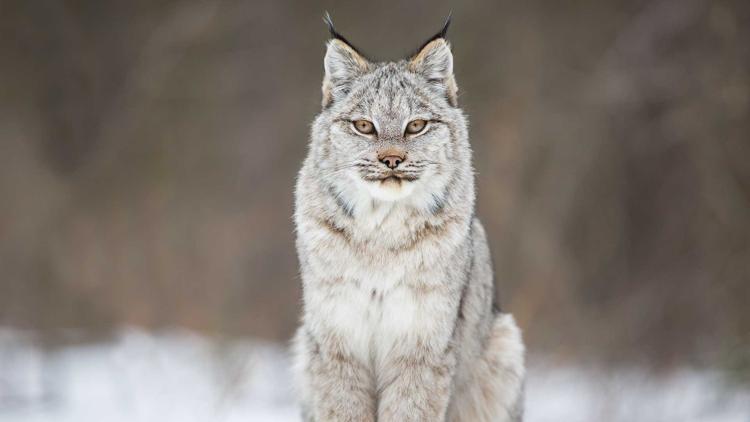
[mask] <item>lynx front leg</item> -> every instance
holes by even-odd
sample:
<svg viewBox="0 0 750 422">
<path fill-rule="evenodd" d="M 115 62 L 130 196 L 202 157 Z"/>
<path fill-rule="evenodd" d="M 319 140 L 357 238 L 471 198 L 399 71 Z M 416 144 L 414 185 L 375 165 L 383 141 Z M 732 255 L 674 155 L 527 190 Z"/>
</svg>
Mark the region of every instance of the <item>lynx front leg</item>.
<svg viewBox="0 0 750 422">
<path fill-rule="evenodd" d="M 378 420 L 384 422 L 416 422 L 443 421 L 450 398 L 453 373 L 455 368 L 455 354 L 450 350 L 439 352 L 434 352 L 425 348 L 419 348 L 406 355 L 394 358 L 387 363 L 384 372 L 386 378 L 381 377 L 381 383 L 380 400 L 378 412 Z"/>
<path fill-rule="evenodd" d="M 342 348 L 341 344 L 334 341 L 318 342 L 307 336 L 304 346 L 303 364 L 303 404 L 305 421 L 313 422 L 375 422 L 375 399 L 373 379 L 367 369 Z"/>
</svg>

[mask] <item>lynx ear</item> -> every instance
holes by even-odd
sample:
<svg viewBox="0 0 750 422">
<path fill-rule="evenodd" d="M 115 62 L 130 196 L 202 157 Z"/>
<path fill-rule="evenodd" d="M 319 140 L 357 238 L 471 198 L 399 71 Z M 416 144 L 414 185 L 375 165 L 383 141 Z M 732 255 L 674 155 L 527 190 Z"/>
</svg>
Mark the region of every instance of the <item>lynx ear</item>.
<svg viewBox="0 0 750 422">
<path fill-rule="evenodd" d="M 446 96 L 452 106 L 457 106 L 457 87 L 453 71 L 453 57 L 450 47 L 445 38 L 446 33 L 451 21 L 451 17 L 449 16 L 443 28 L 434 36 L 427 41 L 422 46 L 409 60 L 408 66 L 411 71 L 423 75 L 429 82 L 433 82 L 439 84 L 445 88 Z"/>
<path fill-rule="evenodd" d="M 322 87 L 323 98 L 322 103 L 323 107 L 326 107 L 349 91 L 351 84 L 355 78 L 363 74 L 369 70 L 370 64 L 366 58 L 342 36 L 335 30 L 329 14 L 327 12 L 323 20 L 328 26 L 332 39 L 327 42 L 327 51 L 324 60 L 324 66 L 325 74 Z"/>
</svg>

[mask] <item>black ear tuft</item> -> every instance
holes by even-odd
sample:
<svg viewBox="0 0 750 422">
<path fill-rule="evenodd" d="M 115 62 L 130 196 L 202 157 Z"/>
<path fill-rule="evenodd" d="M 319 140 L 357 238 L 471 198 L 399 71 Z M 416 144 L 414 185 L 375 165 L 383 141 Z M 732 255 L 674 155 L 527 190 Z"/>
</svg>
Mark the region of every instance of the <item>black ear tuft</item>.
<svg viewBox="0 0 750 422">
<path fill-rule="evenodd" d="M 329 30 L 331 37 L 335 39 L 342 39 L 343 41 L 343 37 L 336 31 L 329 12 L 327 11 L 326 11 L 323 17 L 323 21 L 327 26 Z"/>
<path fill-rule="evenodd" d="M 344 43 L 352 49 L 363 57 L 366 56 L 363 54 L 351 43 L 342 35 L 336 31 L 329 12 L 327 10 L 322 18 L 324 22 L 328 28 L 330 35 L 332 39 L 336 39 Z"/>
<path fill-rule="evenodd" d="M 441 38 L 445 39 L 446 37 L 447 32 L 451 23 L 452 17 L 452 11 L 450 11 L 447 17 L 443 27 L 440 32 L 439 32 L 435 38 Z"/>
<path fill-rule="evenodd" d="M 417 55 L 421 51 L 430 43 L 438 39 L 445 39 L 449 27 L 451 23 L 452 17 L 452 10 L 447 17 L 443 26 L 441 30 L 437 33 L 421 44 L 419 48 L 411 55 L 412 57 Z"/>
</svg>

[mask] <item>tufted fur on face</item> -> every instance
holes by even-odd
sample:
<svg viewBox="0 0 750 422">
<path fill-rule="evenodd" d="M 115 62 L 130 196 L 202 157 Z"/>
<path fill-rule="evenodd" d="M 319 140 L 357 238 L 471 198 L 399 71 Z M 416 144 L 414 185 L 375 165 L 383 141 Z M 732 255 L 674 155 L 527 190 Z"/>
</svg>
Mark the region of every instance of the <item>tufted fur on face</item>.
<svg viewBox="0 0 750 422">
<path fill-rule="evenodd" d="M 448 189 L 451 182 L 461 181 L 460 187 L 471 192 L 464 200 L 473 203 L 473 182 L 465 118 L 457 103 L 457 88 L 453 72 L 453 55 L 445 37 L 450 18 L 436 35 L 428 39 L 415 53 L 404 59 L 391 62 L 375 62 L 370 60 L 333 28 L 330 16 L 325 16 L 331 35 L 323 62 L 325 70 L 322 87 L 322 110 L 313 125 L 309 165 L 314 167 L 327 192 L 332 192 L 347 214 L 355 214 L 371 201 L 399 202 L 428 213 L 442 209 L 448 200 L 458 198 Z M 362 133 L 354 123 L 359 121 L 369 122 L 373 128 L 372 133 Z M 388 158 L 397 158 L 398 167 L 390 168 Z M 416 133 L 409 131 L 411 127 L 422 128 Z"/>
</svg>

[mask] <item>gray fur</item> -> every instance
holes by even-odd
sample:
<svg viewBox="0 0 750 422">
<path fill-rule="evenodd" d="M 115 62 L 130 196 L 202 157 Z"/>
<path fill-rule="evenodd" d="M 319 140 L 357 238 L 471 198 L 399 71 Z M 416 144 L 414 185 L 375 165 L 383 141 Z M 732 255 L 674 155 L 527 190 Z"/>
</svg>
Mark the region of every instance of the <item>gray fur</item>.
<svg viewBox="0 0 750 422">
<path fill-rule="evenodd" d="M 485 232 L 474 214 L 475 191 L 466 117 L 457 106 L 452 54 L 446 41 L 439 36 L 408 60 L 372 64 L 340 38 L 329 41 L 324 64 L 323 109 L 313 123 L 309 151 L 297 181 L 295 219 L 303 285 L 304 313 L 294 344 L 300 395 L 305 421 L 429 421 L 478 422 L 521 421 L 523 412 L 524 346 L 512 316 L 493 311 L 494 284 Z M 406 154 L 395 174 L 377 159 L 383 150 Z M 365 135 L 358 133 L 351 122 L 360 118 L 374 122 L 377 134 Z M 418 135 L 404 135 L 405 124 L 414 119 L 428 120 L 428 126 Z"/>
</svg>

